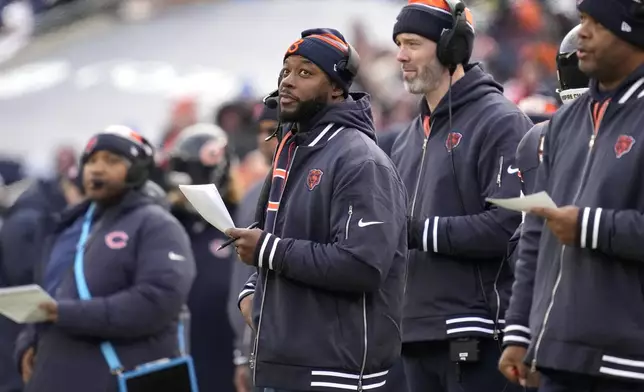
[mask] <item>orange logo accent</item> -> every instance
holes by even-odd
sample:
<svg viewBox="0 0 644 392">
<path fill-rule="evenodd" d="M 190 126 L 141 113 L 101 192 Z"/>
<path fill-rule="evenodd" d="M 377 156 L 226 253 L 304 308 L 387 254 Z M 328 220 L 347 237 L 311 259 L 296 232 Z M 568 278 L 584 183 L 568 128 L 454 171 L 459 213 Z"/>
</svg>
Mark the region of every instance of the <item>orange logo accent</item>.
<svg viewBox="0 0 644 392">
<path fill-rule="evenodd" d="M 287 54 L 292 54 L 298 50 L 299 49 L 299 45 L 303 42 L 303 39 L 299 39 L 290 46 L 287 51 Z"/>
</svg>

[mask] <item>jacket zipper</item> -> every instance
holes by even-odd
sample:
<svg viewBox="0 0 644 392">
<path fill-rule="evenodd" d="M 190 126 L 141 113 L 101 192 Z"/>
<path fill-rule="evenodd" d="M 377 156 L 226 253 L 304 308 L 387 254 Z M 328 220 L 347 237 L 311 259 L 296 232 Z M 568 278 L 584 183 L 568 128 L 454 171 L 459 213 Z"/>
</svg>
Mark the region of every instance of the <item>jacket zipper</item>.
<svg viewBox="0 0 644 392">
<path fill-rule="evenodd" d="M 253 384 L 256 385 L 256 372 L 257 366 L 255 365 L 258 360 L 258 356 L 259 340 L 263 316 L 263 311 L 265 303 L 265 294 L 266 294 L 269 271 L 267 271 L 264 278 L 262 294 L 262 299 L 260 309 L 260 314 L 254 346 L 254 352 L 251 358 L 252 358 L 251 365 L 253 369 Z M 294 151 L 289 168 L 289 172 L 290 171 L 295 161 L 295 159 L 299 145 Z M 287 174 L 283 187 L 282 196 L 286 189 L 287 182 L 289 177 Z M 280 208 L 279 204 L 275 216 L 275 220 L 277 220 L 278 215 Z M 280 205 L 281 203 L 282 197 L 280 197 Z"/>
<path fill-rule="evenodd" d="M 351 203 L 349 206 L 348 212 L 348 216 L 345 229 L 345 239 L 346 241 L 349 237 L 349 228 L 353 212 L 353 207 Z"/>
<path fill-rule="evenodd" d="M 358 378 L 358 392 L 362 392 L 362 378 L 364 375 L 364 369 L 367 364 L 367 343 L 368 345 L 367 336 L 367 295 L 364 293 L 362 293 L 362 322 L 364 329 L 364 349 L 362 353 L 362 365 L 360 368 L 360 375 Z M 346 226 L 344 230 L 344 239 L 347 240 L 349 239 L 349 226 L 351 223 L 351 218 L 353 215 L 353 204 L 349 204 L 349 210 L 347 214 L 347 222 Z"/>
<path fill-rule="evenodd" d="M 536 373 L 537 367 L 537 356 L 549 319 L 550 313 L 554 305 L 555 297 L 560 283 L 562 279 L 563 265 L 563 258 L 566 247 L 567 246 L 563 245 L 560 253 L 559 264 L 559 269 L 556 281 L 552 291 L 550 303 L 549 304 L 544 317 L 544 321 L 537 339 L 534 356 L 531 362 L 531 371 Z M 590 159 L 592 155 L 594 143 L 599 130 L 599 126 L 597 126 L 597 132 L 593 131 L 588 144 L 588 152 L 585 161 L 579 186 L 572 202 L 571 205 L 574 205 L 579 197 L 585 182 L 590 163 Z M 589 111 L 591 123 L 594 127 L 594 120 L 591 113 Z"/>
<path fill-rule="evenodd" d="M 363 384 L 362 386 L 363 381 L 364 371 L 366 366 L 368 347 L 368 337 L 367 320 L 366 297 L 366 293 L 362 293 L 362 310 L 363 316 L 364 338 L 364 346 L 362 363 L 359 377 L 358 382 L 358 387 L 357 392 L 363 392 Z"/>
<path fill-rule="evenodd" d="M 504 265 L 506 258 L 503 259 L 497 273 L 493 286 L 494 291 L 496 298 L 496 305 L 497 303 L 496 313 L 494 321 L 494 326 L 493 339 L 498 341 L 499 337 L 500 327 L 499 321 L 500 317 L 500 295 L 498 291 L 497 283 Z"/>
<path fill-rule="evenodd" d="M 366 366 L 367 354 L 368 343 L 367 328 L 367 320 L 366 299 L 366 295 L 364 292 L 362 295 L 362 314 L 364 333 L 364 345 L 363 356 L 360 373 L 358 381 L 358 387 L 357 391 L 359 392 L 363 391 L 362 381 L 363 383 L 364 370 Z M 354 205 L 350 204 L 348 210 L 348 215 L 345 230 L 345 240 L 349 240 L 349 228 L 353 213 L 353 206 Z"/>
<path fill-rule="evenodd" d="M 499 323 L 500 315 L 500 293 L 499 295 L 497 284 L 506 259 L 504 257 L 499 268 L 493 285 L 493 289 L 495 294 L 497 307 L 494 322 L 493 340 L 499 340 L 499 332 L 500 327 Z M 502 154 L 499 159 L 499 170 L 497 176 L 497 184 L 500 188 L 502 183 L 501 181 L 504 161 L 504 157 Z M 481 288 L 484 290 L 484 287 Z"/>
<path fill-rule="evenodd" d="M 414 195 L 412 202 L 411 211 L 411 215 L 412 217 L 415 210 L 415 208 L 416 202 L 421 178 L 422 178 L 423 167 L 426 154 L 426 150 L 428 139 L 428 137 L 425 137 L 422 147 L 422 154 L 420 166 L 417 181 L 415 186 Z"/>
<path fill-rule="evenodd" d="M 501 154 L 499 161 L 499 171 L 497 177 L 497 184 L 500 189 L 501 186 L 501 182 L 503 167 L 504 160 L 504 156 L 502 155 Z"/>
<path fill-rule="evenodd" d="M 425 137 L 423 142 L 422 149 L 422 154 L 420 166 L 414 192 L 410 214 L 413 217 L 420 183 L 422 176 L 428 140 L 428 137 Z M 405 269 L 405 276 L 404 293 L 406 293 L 408 280 L 408 272 L 409 266 L 407 265 Z"/>
</svg>

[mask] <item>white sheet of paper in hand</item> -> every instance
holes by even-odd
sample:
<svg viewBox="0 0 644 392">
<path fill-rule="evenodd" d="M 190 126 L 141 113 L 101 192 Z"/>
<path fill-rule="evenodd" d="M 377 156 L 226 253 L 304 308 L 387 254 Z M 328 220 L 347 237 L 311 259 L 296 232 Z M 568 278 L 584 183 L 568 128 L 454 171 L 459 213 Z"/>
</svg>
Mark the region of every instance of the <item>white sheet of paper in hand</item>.
<svg viewBox="0 0 644 392">
<path fill-rule="evenodd" d="M 214 184 L 206 184 L 204 185 L 180 185 L 179 188 L 199 214 L 208 222 L 223 233 L 227 229 L 235 227 L 234 223 L 219 192 Z"/>
<path fill-rule="evenodd" d="M 557 208 L 557 206 L 547 193 L 548 192 L 544 191 L 523 197 L 503 199 L 497 199 L 487 198 L 486 201 L 506 209 L 517 211 L 529 212 L 532 208 Z"/>
<path fill-rule="evenodd" d="M 0 314 L 1 314 L 17 323 L 33 323 L 46 321 L 47 317 L 46 312 L 39 308 L 39 305 L 46 302 L 55 302 L 53 298 L 44 290 L 38 285 L 33 284 L 31 285 L 19 286 L 0 289 Z"/>
</svg>

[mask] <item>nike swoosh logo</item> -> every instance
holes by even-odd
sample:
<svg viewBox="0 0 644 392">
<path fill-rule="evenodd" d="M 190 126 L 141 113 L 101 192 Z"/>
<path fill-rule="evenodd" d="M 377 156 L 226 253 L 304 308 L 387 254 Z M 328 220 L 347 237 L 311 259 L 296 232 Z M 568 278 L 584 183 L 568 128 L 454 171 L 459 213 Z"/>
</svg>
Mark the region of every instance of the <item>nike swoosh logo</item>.
<svg viewBox="0 0 644 392">
<path fill-rule="evenodd" d="M 168 254 L 169 259 L 175 261 L 184 261 L 185 259 L 185 257 L 176 253 L 172 251 L 171 250 Z"/>
<path fill-rule="evenodd" d="M 511 166 L 509 166 L 507 170 L 508 173 L 510 174 L 514 174 L 518 172 L 519 170 L 518 168 L 514 168 Z"/>
<path fill-rule="evenodd" d="M 385 222 L 376 221 L 364 222 L 363 219 L 360 219 L 359 223 L 358 221 L 358 226 L 361 227 L 365 227 L 373 225 L 380 224 L 384 223 Z"/>
</svg>

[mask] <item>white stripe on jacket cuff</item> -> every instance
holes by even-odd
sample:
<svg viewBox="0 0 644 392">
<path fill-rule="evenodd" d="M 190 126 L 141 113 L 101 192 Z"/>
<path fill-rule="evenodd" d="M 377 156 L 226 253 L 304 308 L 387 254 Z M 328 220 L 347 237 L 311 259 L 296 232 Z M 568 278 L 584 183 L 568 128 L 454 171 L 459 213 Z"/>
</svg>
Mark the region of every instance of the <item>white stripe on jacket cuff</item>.
<svg viewBox="0 0 644 392">
<path fill-rule="evenodd" d="M 241 310 L 240 304 L 244 298 L 255 293 L 255 287 L 248 284 L 246 284 L 240 293 L 238 297 L 237 305 L 240 310 Z"/>
<path fill-rule="evenodd" d="M 580 213 L 579 246 L 582 248 L 597 249 L 598 245 L 600 225 L 601 222 L 602 208 L 598 208 L 594 209 L 586 206 Z"/>
<path fill-rule="evenodd" d="M 428 246 L 429 238 L 430 227 L 431 227 L 432 237 L 432 249 L 434 253 L 438 253 L 438 225 L 439 217 L 435 217 L 431 218 L 427 218 L 425 221 L 423 233 L 423 252 L 429 252 Z"/>
<path fill-rule="evenodd" d="M 516 324 L 507 325 L 503 332 L 504 332 L 503 343 L 504 346 L 511 345 L 515 345 L 522 346 L 526 347 L 530 345 L 531 341 L 531 333 L 529 328 L 522 325 Z"/>
<path fill-rule="evenodd" d="M 260 268 L 267 268 L 273 270 L 274 268 L 274 260 L 276 251 L 280 238 L 273 235 L 269 233 L 265 233 L 265 235 L 261 244 L 259 254 L 258 253 L 257 266 Z"/>
</svg>

